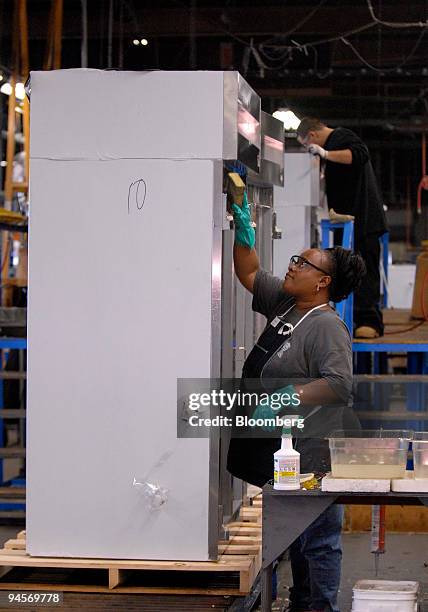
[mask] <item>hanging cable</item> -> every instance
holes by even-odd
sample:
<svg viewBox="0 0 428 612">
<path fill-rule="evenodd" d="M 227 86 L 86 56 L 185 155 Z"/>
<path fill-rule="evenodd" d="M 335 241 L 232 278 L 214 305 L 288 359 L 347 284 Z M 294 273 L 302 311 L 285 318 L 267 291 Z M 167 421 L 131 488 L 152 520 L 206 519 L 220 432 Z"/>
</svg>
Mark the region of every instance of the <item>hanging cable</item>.
<svg viewBox="0 0 428 612">
<path fill-rule="evenodd" d="M 312 46 L 317 46 L 324 44 L 341 40 L 348 37 L 365 31 L 377 25 L 383 25 L 387 27 L 397 27 L 401 28 L 418 27 L 428 28 L 428 20 L 424 22 L 404 22 L 400 23 L 386 22 L 378 19 L 375 15 L 370 0 L 367 0 L 369 7 L 372 19 L 371 21 L 358 27 L 334 36 L 304 43 L 295 43 L 295 47 L 297 45 L 302 48 Z M 260 44 L 271 49 L 293 49 L 293 45 L 285 44 L 275 44 L 268 41 L 272 40 L 271 38 Z M 319 6 L 315 8 L 318 10 Z M 291 32 L 295 31 L 294 28 Z"/>
<path fill-rule="evenodd" d="M 206 22 L 216 26 L 217 29 L 221 32 L 226 34 L 237 41 L 244 45 L 248 47 L 249 43 L 243 39 L 234 34 L 227 29 L 221 26 L 216 22 L 210 19 L 205 17 L 204 20 Z M 185 4 L 179 0 L 173 0 L 174 4 L 186 8 L 187 11 L 189 6 Z"/>
<path fill-rule="evenodd" d="M 363 32 L 375 26 L 377 24 L 373 21 L 359 27 L 337 35 L 330 37 L 309 42 L 305 43 L 299 43 L 294 40 L 294 45 L 274 44 L 267 45 L 272 49 L 288 49 L 303 48 L 313 46 L 317 46 L 331 42 L 339 41 L 342 37 L 346 37 Z"/>
<path fill-rule="evenodd" d="M 293 33 L 300 29 L 300 27 L 310 20 L 318 11 L 321 7 L 325 4 L 326 0 L 321 0 L 318 5 L 313 8 L 306 16 L 291 29 L 288 32 L 284 33 L 284 36 L 288 36 Z"/>
<path fill-rule="evenodd" d="M 341 41 L 349 46 L 363 64 L 372 70 L 382 72 L 390 72 L 404 65 L 413 55 L 423 38 L 423 33 L 418 39 L 410 54 L 394 68 L 384 69 L 377 68 L 365 60 L 354 46 L 346 39 L 351 36 L 368 30 L 377 25 L 401 28 L 417 27 L 428 28 L 428 21 L 410 22 L 389 22 L 378 19 L 375 14 L 371 0 L 366 0 L 372 21 L 337 35 L 305 43 L 299 43 L 293 40 L 293 45 L 281 43 L 275 43 L 275 38 L 270 38 L 261 43 L 256 47 L 253 42 L 249 42 L 213 21 L 209 19 L 204 20 L 214 25 L 218 30 L 250 49 L 259 66 L 263 65 L 263 69 L 270 70 L 277 70 L 288 64 L 293 59 L 290 55 L 296 48 L 305 52 L 309 49 L 332 42 Z M 288 31 L 281 35 L 281 38 L 285 38 L 296 31 L 313 17 L 320 8 L 325 4 L 327 0 L 321 0 L 318 4 L 302 19 Z M 133 1 L 121 0 L 137 23 Z M 173 0 L 174 4 L 188 8 L 181 0 Z M 267 60 L 275 63 L 275 66 L 270 66 L 263 61 L 261 54 Z M 330 74 L 321 75 L 317 74 L 318 78 L 325 78 Z M 279 52 L 272 56 L 271 52 Z"/>
<path fill-rule="evenodd" d="M 368 9 L 373 20 L 375 22 L 380 25 L 393 28 L 403 28 L 420 27 L 424 28 L 428 27 L 428 20 L 416 22 L 392 22 L 384 21 L 378 18 L 375 14 L 371 0 L 366 0 L 367 2 Z"/>
<path fill-rule="evenodd" d="M 274 62 L 275 61 L 279 62 L 280 61 L 284 61 L 288 62 L 292 60 L 292 50 L 287 48 L 275 50 L 278 52 L 276 56 L 269 54 L 264 47 L 266 47 L 264 43 L 257 46 L 261 54 L 267 59 Z"/>
<path fill-rule="evenodd" d="M 341 41 L 350 48 L 362 63 L 370 69 L 377 72 L 384 73 L 390 73 L 395 71 L 399 68 L 405 65 L 412 57 L 419 46 L 426 32 L 425 28 L 420 34 L 416 42 L 407 57 L 398 64 L 393 67 L 389 68 L 380 68 L 373 65 L 363 58 L 359 51 L 355 48 L 351 42 L 344 37 L 341 37 Z"/>
<path fill-rule="evenodd" d="M 301 26 L 303 25 L 313 17 L 324 4 L 325 4 L 326 0 L 321 0 L 318 5 L 313 8 L 309 13 L 289 30 L 281 35 L 281 37 L 286 38 L 286 37 L 300 29 Z M 264 43 L 265 44 L 269 44 L 269 40 Z M 275 40 L 274 38 L 271 40 Z"/>
</svg>

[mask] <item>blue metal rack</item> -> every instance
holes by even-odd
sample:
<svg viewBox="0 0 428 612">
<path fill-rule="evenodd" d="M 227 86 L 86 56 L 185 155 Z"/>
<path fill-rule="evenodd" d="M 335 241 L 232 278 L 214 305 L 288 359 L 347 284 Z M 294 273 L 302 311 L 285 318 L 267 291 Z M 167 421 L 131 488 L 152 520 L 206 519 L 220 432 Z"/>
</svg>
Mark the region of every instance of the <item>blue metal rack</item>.
<svg viewBox="0 0 428 612">
<path fill-rule="evenodd" d="M 417 336 L 405 339 L 398 334 L 393 340 L 389 335 L 372 340 L 354 340 L 353 345 L 356 372 L 371 375 L 379 375 L 388 372 L 388 355 L 404 352 L 407 358 L 407 373 L 417 378 L 428 374 L 428 343 L 425 339 L 426 335 Z M 416 429 L 428 429 L 426 422 L 422 420 L 415 420 L 415 413 L 419 412 L 428 414 L 428 385 L 423 379 L 417 380 L 413 380 L 406 384 L 406 403 L 407 411 L 412 413 L 411 421 L 407 420 L 403 412 L 403 422 L 407 428 Z M 387 421 L 389 408 L 391 400 L 391 391 L 392 385 L 383 385 L 379 382 L 372 387 L 373 382 L 368 380 L 359 390 L 366 399 L 375 409 L 377 413 L 384 412 L 382 419 L 382 426 L 396 428 L 396 423 Z M 328 248 L 333 245 L 334 230 L 342 230 L 343 234 L 342 243 L 343 248 L 353 248 L 354 243 L 353 230 L 353 222 L 333 223 L 329 220 L 322 220 L 321 224 L 322 236 L 322 248 Z M 389 234 L 385 233 L 380 239 L 381 247 L 381 258 L 383 270 L 381 307 L 387 308 L 388 302 L 388 274 Z M 345 322 L 351 334 L 353 333 L 353 295 L 336 305 L 337 312 Z"/>
<path fill-rule="evenodd" d="M 382 307 L 387 309 L 388 305 L 388 277 L 389 255 L 389 233 L 387 232 L 380 237 L 381 249 L 381 253 L 383 273 L 384 279 L 382 279 Z"/>
<path fill-rule="evenodd" d="M 407 375 L 410 381 L 405 383 L 405 394 L 403 398 L 406 408 L 399 420 L 392 420 L 388 419 L 392 398 L 394 394 L 392 384 L 385 385 L 377 381 L 370 392 L 370 383 L 367 384 L 367 398 L 371 400 L 370 411 L 374 411 L 379 417 L 379 423 L 370 422 L 371 426 L 377 425 L 387 428 L 393 428 L 410 429 L 416 431 L 424 431 L 428 429 L 428 384 L 426 380 L 428 373 L 428 339 L 426 331 L 428 327 L 428 323 L 423 323 L 414 331 L 411 324 L 407 331 L 390 332 L 385 336 L 372 340 L 355 340 L 353 346 L 357 372 L 378 375 L 373 377 L 385 380 L 390 379 L 391 384 L 396 377 L 388 375 L 388 357 L 400 353 L 405 355 L 407 359 Z M 405 318 L 403 325 L 409 323 Z M 395 322 L 402 326 L 399 319 Z M 404 337 L 399 333 L 407 333 Z M 364 389 L 360 390 L 364 396 Z M 406 412 L 410 413 L 406 419 Z"/>
<path fill-rule="evenodd" d="M 334 230 L 343 230 L 342 245 L 344 248 L 351 249 L 354 247 L 354 222 L 350 221 L 338 223 L 334 223 L 327 219 L 321 220 L 321 240 L 323 249 L 329 248 L 333 243 Z M 383 275 L 386 283 L 382 280 L 382 296 L 381 307 L 386 308 L 388 304 L 388 268 L 389 246 L 389 233 L 387 232 L 380 237 L 382 256 L 382 261 Z M 345 300 L 335 305 L 338 313 L 345 322 L 352 336 L 353 334 L 353 293 Z"/>
<path fill-rule="evenodd" d="M 0 370 L 2 370 L 3 361 L 2 356 L 2 351 L 14 349 L 21 350 L 26 350 L 27 346 L 27 338 L 0 337 Z M 15 488 L 20 487 L 25 488 L 25 479 L 17 478 L 6 482 L 4 479 L 4 468 L 3 464 L 4 458 L 0 456 L 0 486 L 5 487 L 11 487 Z M 4 382 L 3 377 L 0 376 L 0 446 L 4 447 L 5 441 L 4 420 L 2 417 L 2 411 L 4 408 Z M 0 503 L 0 511 L 6 512 L 25 511 L 25 503 L 18 503 L 6 502 L 4 503 Z"/>
</svg>

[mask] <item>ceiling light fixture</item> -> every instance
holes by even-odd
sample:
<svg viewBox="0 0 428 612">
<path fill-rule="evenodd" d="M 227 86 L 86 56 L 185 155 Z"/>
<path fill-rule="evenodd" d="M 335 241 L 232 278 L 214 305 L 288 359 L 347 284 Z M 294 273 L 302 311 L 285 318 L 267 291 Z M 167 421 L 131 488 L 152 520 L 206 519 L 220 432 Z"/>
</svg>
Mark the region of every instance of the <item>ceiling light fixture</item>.
<svg viewBox="0 0 428 612">
<path fill-rule="evenodd" d="M 20 82 L 17 82 L 15 88 L 15 95 L 18 100 L 24 100 L 25 96 L 25 91 L 24 84 Z M 12 91 L 12 87 L 10 83 L 9 82 L 5 82 L 0 88 L 0 92 L 6 95 L 11 95 Z"/>
<path fill-rule="evenodd" d="M 300 124 L 301 121 L 295 114 L 292 110 L 285 108 L 280 108 L 273 113 L 273 117 L 283 122 L 284 126 L 284 129 L 289 130 L 296 130 Z"/>
<path fill-rule="evenodd" d="M 148 40 L 144 38 L 142 39 L 141 40 L 141 45 L 146 46 L 148 45 Z"/>
<path fill-rule="evenodd" d="M 0 88 L 0 92 L 6 95 L 11 95 L 12 91 L 12 87 L 10 83 L 9 82 L 5 82 Z"/>
<path fill-rule="evenodd" d="M 20 82 L 17 82 L 15 88 L 15 94 L 16 98 L 20 100 L 24 100 L 25 98 L 25 90 L 24 83 Z"/>
</svg>

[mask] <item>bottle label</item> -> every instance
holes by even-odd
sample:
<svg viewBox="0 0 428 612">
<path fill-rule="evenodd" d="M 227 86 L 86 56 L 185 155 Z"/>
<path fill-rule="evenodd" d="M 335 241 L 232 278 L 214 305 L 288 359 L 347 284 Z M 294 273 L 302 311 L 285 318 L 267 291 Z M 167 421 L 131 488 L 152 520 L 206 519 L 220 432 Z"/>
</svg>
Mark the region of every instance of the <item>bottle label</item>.
<svg viewBox="0 0 428 612">
<path fill-rule="evenodd" d="M 278 484 L 285 484 L 294 485 L 300 484 L 299 463 L 297 458 L 292 458 L 283 457 L 279 458 L 275 457 L 274 460 L 274 482 Z"/>
</svg>

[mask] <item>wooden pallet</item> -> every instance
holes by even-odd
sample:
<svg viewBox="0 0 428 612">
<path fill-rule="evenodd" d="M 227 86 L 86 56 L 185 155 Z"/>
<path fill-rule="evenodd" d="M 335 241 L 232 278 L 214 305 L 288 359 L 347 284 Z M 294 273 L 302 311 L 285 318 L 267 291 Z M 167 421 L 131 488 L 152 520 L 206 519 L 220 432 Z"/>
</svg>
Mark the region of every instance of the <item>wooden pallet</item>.
<svg viewBox="0 0 428 612">
<path fill-rule="evenodd" d="M 228 534 L 228 539 L 219 542 L 219 557 L 217 561 L 160 561 L 35 557 L 26 554 L 25 531 L 20 531 L 15 539 L 8 540 L 0 551 L 0 590 L 53 590 L 57 591 L 174 594 L 244 595 L 249 593 L 261 566 L 261 508 L 247 507 L 241 509 L 240 521 L 226 525 L 225 530 Z"/>
</svg>

